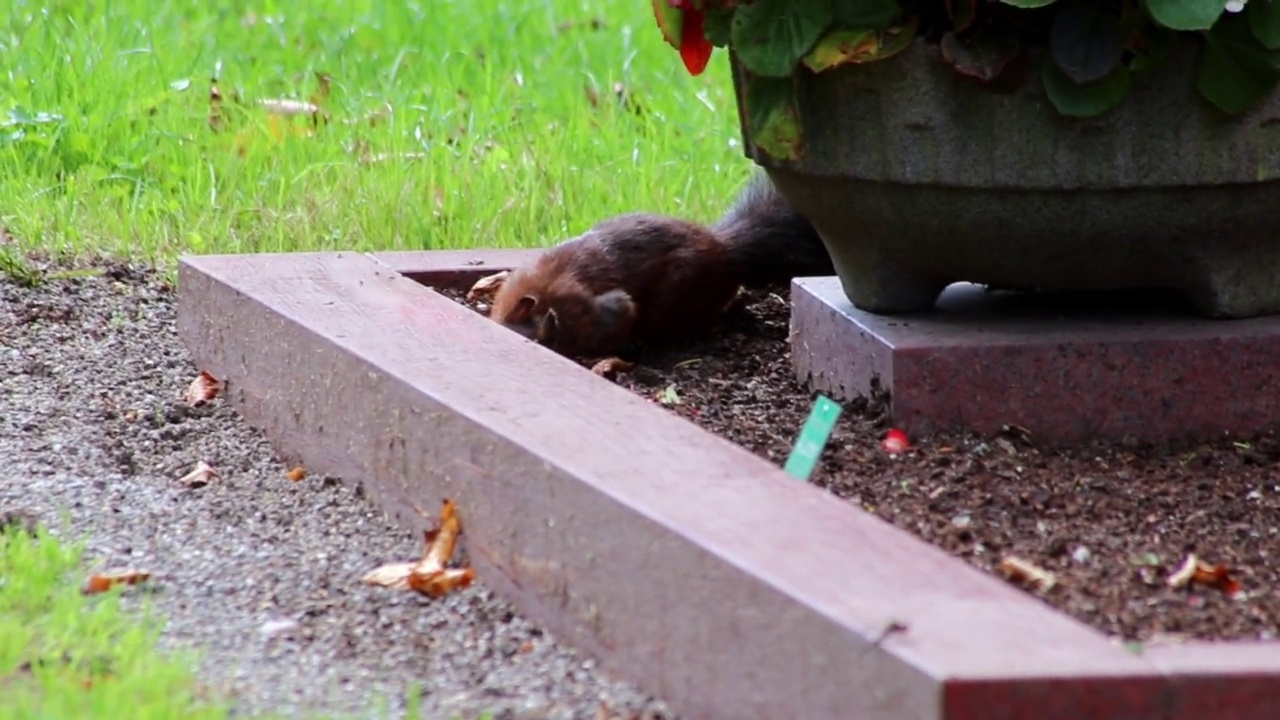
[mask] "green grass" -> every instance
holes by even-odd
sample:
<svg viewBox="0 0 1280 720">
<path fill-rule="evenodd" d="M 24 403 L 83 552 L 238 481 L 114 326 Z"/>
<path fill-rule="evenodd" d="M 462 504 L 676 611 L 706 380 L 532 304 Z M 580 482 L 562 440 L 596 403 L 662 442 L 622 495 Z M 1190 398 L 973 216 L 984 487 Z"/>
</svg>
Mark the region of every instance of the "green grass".
<svg viewBox="0 0 1280 720">
<path fill-rule="evenodd" d="M 155 3 L 144 0 L 12 0 L 0 23 L 0 124 L 0 220 L 23 249 L 66 253 L 105 252 L 167 264 L 179 253 L 543 245 L 558 241 L 613 213 L 645 209 L 709 220 L 724 210 L 752 167 L 741 154 L 727 60 L 721 52 L 704 75 L 691 79 L 658 32 L 647 0 L 438 1 L 302 0 Z M 318 71 L 332 75 L 332 93 L 323 104 L 332 120 L 311 134 L 271 135 L 269 115 L 253 103 L 278 97 L 308 98 L 316 89 Z M 217 134 L 209 129 L 209 78 L 217 71 L 231 129 Z M 638 115 L 612 99 L 619 82 L 643 109 Z M 390 104 L 391 116 L 373 124 L 367 116 Z M 386 162 L 361 162 L 362 155 L 390 154 Z M 295 119 L 292 127 L 308 131 L 306 119 Z"/>
<path fill-rule="evenodd" d="M 702 77 L 690 78 L 655 28 L 648 0 L 437 1 L 281 0 L 158 3 L 145 0 L 7 0 L 0 26 L 0 275 L 28 285 L 43 279 L 25 257 L 30 252 L 77 256 L 109 254 L 171 267 L 178 253 L 544 245 L 563 239 L 614 213 L 648 209 L 707 221 L 721 214 L 751 169 L 740 151 L 732 88 L 722 53 Z M 191 656 L 158 654 L 148 619 L 121 610 L 115 596 L 84 598 L 77 592 L 83 576 L 79 546 L 5 538 L 0 550 L 0 718 L 222 718 L 227 710 L 214 699 L 194 710 Z M 254 103 L 262 99 L 311 96 L 319 72 L 332 76 L 332 92 L 323 104 L 331 120 L 313 131 L 303 119 L 286 126 L 299 131 L 273 135 L 271 118 Z M 226 113 L 223 132 L 210 130 L 209 80 L 216 71 Z M 625 89 L 642 112 L 614 100 L 615 83 Z M 87 692 L 79 684 L 101 670 L 111 674 Z M 369 116 L 390 106 L 392 112 L 372 123 Z M 382 153 L 386 162 L 363 162 Z"/>
<path fill-rule="evenodd" d="M 0 720 L 68 720 L 120 718 L 135 720 L 224 720 L 232 716 L 228 700 L 200 683 L 195 671 L 197 651 L 160 653 L 156 647 L 164 619 L 155 616 L 146 601 L 133 610 L 121 607 L 122 591 L 137 595 L 143 588 L 113 589 L 100 595 L 86 596 L 80 590 L 87 578 L 82 543 L 61 541 L 41 528 L 34 537 L 18 531 L 0 531 Z M 406 689 L 405 717 L 419 717 L 419 694 L 416 688 Z M 383 698 L 376 698 L 377 717 L 394 717 Z M 473 720 L 493 720 L 491 715 L 483 714 Z"/>
<path fill-rule="evenodd" d="M 199 697 L 190 658 L 180 655 L 160 655 L 155 650 L 156 632 L 138 614 L 121 611 L 119 590 L 88 598 L 79 592 L 84 579 L 80 545 L 59 543 L 45 534 L 33 539 L 22 533 L 0 534 L 0 699 L 0 719 L 130 717 L 149 720 L 166 718 L 200 720 L 226 717 L 226 707 Z"/>
</svg>

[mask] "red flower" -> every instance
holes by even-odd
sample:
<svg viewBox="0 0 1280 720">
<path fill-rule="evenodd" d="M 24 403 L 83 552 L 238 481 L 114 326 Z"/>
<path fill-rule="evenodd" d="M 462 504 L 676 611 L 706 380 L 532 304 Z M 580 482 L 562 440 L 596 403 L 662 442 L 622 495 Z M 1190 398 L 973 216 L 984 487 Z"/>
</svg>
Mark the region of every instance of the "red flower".
<svg viewBox="0 0 1280 720">
<path fill-rule="evenodd" d="M 691 0 L 653 0 L 654 15 L 666 41 L 679 52 L 686 69 L 694 76 L 701 74 L 705 70 L 714 47 L 704 34 L 704 12 Z"/>
<path fill-rule="evenodd" d="M 704 35 L 704 13 L 687 5 L 683 4 L 678 6 L 683 13 L 684 17 L 682 28 L 679 52 L 687 70 L 695 77 L 705 70 L 715 46 Z M 673 4 L 681 0 L 672 0 Z"/>
</svg>

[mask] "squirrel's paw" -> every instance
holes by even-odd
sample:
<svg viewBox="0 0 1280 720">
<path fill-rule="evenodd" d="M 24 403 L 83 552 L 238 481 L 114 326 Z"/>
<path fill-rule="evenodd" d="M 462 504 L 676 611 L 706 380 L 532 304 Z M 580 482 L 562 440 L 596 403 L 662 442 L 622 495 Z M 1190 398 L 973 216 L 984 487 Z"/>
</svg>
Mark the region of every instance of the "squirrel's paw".
<svg viewBox="0 0 1280 720">
<path fill-rule="evenodd" d="M 604 377 L 611 377 L 619 373 L 630 371 L 635 364 L 617 357 L 611 357 L 600 360 L 592 366 L 591 371 L 595 374 Z"/>
</svg>

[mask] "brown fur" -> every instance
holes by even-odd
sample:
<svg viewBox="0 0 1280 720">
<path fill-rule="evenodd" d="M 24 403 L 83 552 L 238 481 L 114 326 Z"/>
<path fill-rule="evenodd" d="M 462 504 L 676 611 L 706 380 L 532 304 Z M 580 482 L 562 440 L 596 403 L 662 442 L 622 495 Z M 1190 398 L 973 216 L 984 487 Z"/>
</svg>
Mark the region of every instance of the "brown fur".
<svg viewBox="0 0 1280 720">
<path fill-rule="evenodd" d="M 802 274 L 827 275 L 834 271 L 815 231 L 768 187 L 755 183 L 715 230 L 689 221 L 655 215 L 634 213 L 603 220 L 583 235 L 555 246 L 530 264 L 512 271 L 495 295 L 489 317 L 568 357 L 602 357 L 614 355 L 632 342 L 657 345 L 693 340 L 708 334 L 744 284 L 761 284 Z"/>
</svg>

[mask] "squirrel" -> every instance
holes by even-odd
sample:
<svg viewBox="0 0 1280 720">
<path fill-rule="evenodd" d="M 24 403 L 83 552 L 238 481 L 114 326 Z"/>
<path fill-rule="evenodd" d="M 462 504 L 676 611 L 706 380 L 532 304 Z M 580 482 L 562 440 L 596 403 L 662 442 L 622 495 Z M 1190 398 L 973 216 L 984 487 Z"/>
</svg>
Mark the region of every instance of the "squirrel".
<svg viewBox="0 0 1280 720">
<path fill-rule="evenodd" d="M 833 263 L 815 228 L 782 197 L 766 174 L 756 173 L 730 210 L 715 225 L 707 226 L 681 219 L 646 213 L 629 213 L 600 221 L 583 234 L 552 247 L 529 264 L 512 270 L 494 293 L 488 317 L 559 354 L 572 357 L 611 357 L 636 344 L 655 346 L 695 340 L 709 334 L 724 312 L 734 303 L 742 289 L 764 286 L 798 277 L 835 275 Z"/>
</svg>

